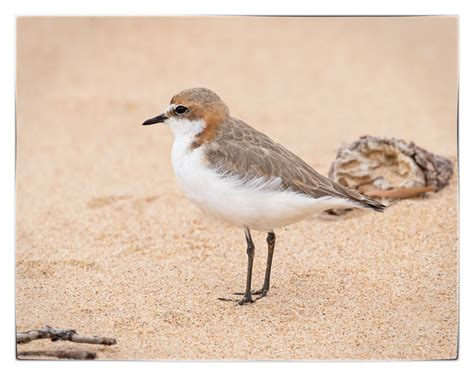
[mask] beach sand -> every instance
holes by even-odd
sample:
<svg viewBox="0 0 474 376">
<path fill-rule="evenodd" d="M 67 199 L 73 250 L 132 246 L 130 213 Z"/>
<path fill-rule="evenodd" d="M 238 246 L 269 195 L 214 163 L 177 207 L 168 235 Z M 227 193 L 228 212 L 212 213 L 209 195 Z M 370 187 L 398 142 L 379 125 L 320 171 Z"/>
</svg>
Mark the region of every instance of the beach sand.
<svg viewBox="0 0 474 376">
<path fill-rule="evenodd" d="M 171 166 L 172 132 L 164 126 L 140 127 L 141 122 L 164 111 L 172 95 L 185 88 L 203 85 L 216 91 L 234 114 L 289 148 L 325 175 L 338 149 L 365 134 L 410 140 L 431 151 L 456 160 L 457 52 L 457 19 L 453 17 L 367 18 L 19 18 L 17 39 L 16 318 L 19 332 L 48 325 L 117 338 L 118 345 L 110 347 L 43 341 L 18 346 L 18 350 L 81 349 L 97 351 L 99 359 L 447 359 L 457 357 L 458 305 L 458 234 L 457 173 L 446 188 L 423 198 L 403 200 L 382 213 L 356 211 L 341 217 L 321 216 L 278 230 L 269 296 L 251 305 L 240 306 L 217 300 L 244 289 L 247 257 L 244 232 L 205 216 L 180 194 Z M 255 233 L 254 288 L 261 288 L 266 260 L 265 233 Z"/>
</svg>

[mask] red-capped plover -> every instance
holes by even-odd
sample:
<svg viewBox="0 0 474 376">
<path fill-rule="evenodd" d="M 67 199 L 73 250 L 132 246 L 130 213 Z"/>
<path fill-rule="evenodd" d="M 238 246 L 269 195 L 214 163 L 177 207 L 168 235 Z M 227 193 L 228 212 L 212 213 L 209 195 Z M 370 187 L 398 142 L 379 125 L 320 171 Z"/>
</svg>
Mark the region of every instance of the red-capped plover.
<svg viewBox="0 0 474 376">
<path fill-rule="evenodd" d="M 363 208 L 382 212 L 386 206 L 357 192 L 344 187 L 324 177 L 292 152 L 242 121 L 231 116 L 227 105 L 211 90 L 204 88 L 193 88 L 182 91 L 173 97 L 165 113 L 145 121 L 143 125 L 164 123 L 172 129 L 174 136 L 172 151 L 172 162 L 179 186 L 188 199 L 205 212 L 243 229 L 247 240 L 248 267 L 245 293 L 239 304 L 254 302 L 251 294 L 258 294 L 257 299 L 266 296 L 270 288 L 270 276 L 275 240 L 274 230 L 309 217 L 318 212 L 333 208 Z M 264 283 L 262 289 L 252 292 L 251 286 L 254 246 L 251 235 L 251 230 L 267 232 L 268 254 Z"/>
</svg>

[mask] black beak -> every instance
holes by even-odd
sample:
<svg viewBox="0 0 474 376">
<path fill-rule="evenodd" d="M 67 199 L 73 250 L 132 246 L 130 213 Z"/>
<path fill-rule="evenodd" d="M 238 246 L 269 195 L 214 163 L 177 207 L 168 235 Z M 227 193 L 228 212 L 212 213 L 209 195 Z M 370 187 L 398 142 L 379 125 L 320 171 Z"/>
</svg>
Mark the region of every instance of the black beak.
<svg viewBox="0 0 474 376">
<path fill-rule="evenodd" d="M 160 115 L 150 119 L 146 120 L 142 125 L 149 125 L 157 123 L 161 123 L 168 119 L 164 114 L 162 114 Z"/>
</svg>

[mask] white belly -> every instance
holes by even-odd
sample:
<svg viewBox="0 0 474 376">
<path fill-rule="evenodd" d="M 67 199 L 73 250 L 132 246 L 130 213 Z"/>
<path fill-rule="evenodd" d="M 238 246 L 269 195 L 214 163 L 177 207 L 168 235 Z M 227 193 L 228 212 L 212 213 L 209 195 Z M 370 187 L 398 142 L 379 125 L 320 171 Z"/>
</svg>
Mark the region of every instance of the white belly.
<svg viewBox="0 0 474 376">
<path fill-rule="evenodd" d="M 316 212 L 336 207 L 351 207 L 355 205 L 346 200 L 335 198 L 323 198 L 315 199 L 290 191 L 283 191 L 279 188 L 280 182 L 278 178 L 268 182 L 259 180 L 243 183 L 237 178 L 231 177 L 222 178 L 214 171 L 206 166 L 202 147 L 189 151 L 188 145 L 175 139 L 172 154 L 172 163 L 180 187 L 184 194 L 199 208 L 211 215 L 239 227 L 246 227 L 259 231 L 269 231 L 299 221 L 312 215 Z"/>
</svg>

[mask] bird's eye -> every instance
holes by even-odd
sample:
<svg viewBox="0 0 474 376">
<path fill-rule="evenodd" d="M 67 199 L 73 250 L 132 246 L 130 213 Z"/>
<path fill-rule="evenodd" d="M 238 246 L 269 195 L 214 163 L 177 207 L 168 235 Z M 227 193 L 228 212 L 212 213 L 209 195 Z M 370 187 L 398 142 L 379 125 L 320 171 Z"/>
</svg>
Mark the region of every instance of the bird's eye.
<svg viewBox="0 0 474 376">
<path fill-rule="evenodd" d="M 176 114 L 181 115 L 188 111 L 188 108 L 184 106 L 180 105 L 179 105 L 174 109 L 176 110 L 174 110 Z"/>
</svg>

